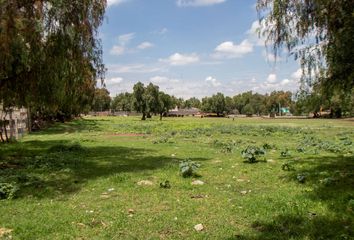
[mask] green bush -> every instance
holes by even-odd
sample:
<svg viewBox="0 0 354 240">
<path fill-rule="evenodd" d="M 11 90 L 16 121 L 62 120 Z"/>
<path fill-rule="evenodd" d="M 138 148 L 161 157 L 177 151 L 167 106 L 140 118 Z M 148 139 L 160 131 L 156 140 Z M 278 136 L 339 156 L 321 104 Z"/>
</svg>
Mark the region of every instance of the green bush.
<svg viewBox="0 0 354 240">
<path fill-rule="evenodd" d="M 295 170 L 295 169 L 292 164 L 291 162 L 286 162 L 288 163 L 283 163 L 281 167 L 283 169 L 281 170 L 287 171 L 291 171 Z"/>
<path fill-rule="evenodd" d="M 287 157 L 291 156 L 289 149 L 286 148 L 285 150 L 281 151 L 281 157 Z"/>
<path fill-rule="evenodd" d="M 171 187 L 170 183 L 167 179 L 166 181 L 160 183 L 160 188 L 170 189 Z"/>
<path fill-rule="evenodd" d="M 201 165 L 197 163 L 189 160 L 184 160 L 186 161 L 182 161 L 179 166 L 180 167 L 180 171 L 181 175 L 185 178 L 187 177 L 198 176 L 197 171 L 200 166 Z"/>
<path fill-rule="evenodd" d="M 0 183 L 0 199 L 12 199 L 15 197 L 17 190 L 18 192 L 18 187 L 14 184 L 10 183 Z"/>
<path fill-rule="evenodd" d="M 254 163 L 258 161 L 258 158 L 266 153 L 264 149 L 256 146 L 248 146 L 247 148 L 241 151 L 242 157 L 248 161 L 250 163 Z"/>
</svg>

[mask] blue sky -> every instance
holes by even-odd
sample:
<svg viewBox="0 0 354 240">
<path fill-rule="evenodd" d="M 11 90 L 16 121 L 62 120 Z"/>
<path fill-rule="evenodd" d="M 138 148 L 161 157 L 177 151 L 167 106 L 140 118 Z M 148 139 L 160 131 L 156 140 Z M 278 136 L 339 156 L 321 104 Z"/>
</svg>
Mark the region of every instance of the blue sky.
<svg viewBox="0 0 354 240">
<path fill-rule="evenodd" d="M 104 23 L 100 30 L 100 35 L 103 45 L 103 58 L 107 69 L 106 78 L 106 85 L 112 96 L 125 91 L 131 92 L 134 84 L 139 81 L 146 83 L 152 82 L 160 86 L 161 90 L 178 97 L 188 98 L 194 96 L 200 98 L 219 92 L 232 96 L 248 90 L 263 93 L 281 89 L 295 91 L 298 87 L 298 83 L 300 76 L 299 65 L 284 51 L 283 55 L 274 62 L 274 57 L 271 52 L 266 50 L 263 39 L 259 39 L 256 30 L 258 26 L 257 13 L 255 7 L 256 0 L 109 0 Z"/>
</svg>

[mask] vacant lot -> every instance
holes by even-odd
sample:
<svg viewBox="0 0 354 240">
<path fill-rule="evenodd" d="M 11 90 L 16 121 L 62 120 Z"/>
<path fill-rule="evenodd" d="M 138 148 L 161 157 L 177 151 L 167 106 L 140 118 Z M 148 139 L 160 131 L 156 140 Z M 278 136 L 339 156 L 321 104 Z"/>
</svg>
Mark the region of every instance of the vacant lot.
<svg viewBox="0 0 354 240">
<path fill-rule="evenodd" d="M 340 120 L 291 120 L 247 119 L 208 119 L 186 118 L 141 121 L 135 117 L 102 118 L 88 118 L 54 126 L 47 130 L 26 136 L 21 142 L 0 146 L 0 196 L 7 199 L 0 200 L 0 238 L 27 239 L 248 239 L 354 239 L 354 122 Z M 188 178 L 181 177 L 179 163 L 187 159 L 200 164 L 197 174 Z M 265 155 L 255 155 L 255 163 L 249 163 L 250 155 L 240 155 L 249 146 L 259 147 L 261 151 L 265 150 Z M 200 232 L 193 228 L 198 224 L 202 224 L 203 228 Z M 200 180 L 204 185 L 191 185 L 194 180 Z"/>
</svg>

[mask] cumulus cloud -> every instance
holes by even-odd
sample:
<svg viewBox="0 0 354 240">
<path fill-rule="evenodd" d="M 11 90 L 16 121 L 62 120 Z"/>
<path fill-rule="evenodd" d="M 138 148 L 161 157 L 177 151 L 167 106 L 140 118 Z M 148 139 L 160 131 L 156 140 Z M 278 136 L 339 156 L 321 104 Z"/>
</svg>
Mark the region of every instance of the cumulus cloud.
<svg viewBox="0 0 354 240">
<path fill-rule="evenodd" d="M 143 42 L 136 47 L 141 50 L 142 50 L 146 49 L 151 48 L 154 46 L 152 43 L 148 42 Z"/>
<path fill-rule="evenodd" d="M 228 0 L 177 0 L 176 2 L 177 6 L 182 7 L 186 7 L 193 6 L 191 7 L 205 6 L 209 6 L 226 2 Z"/>
<path fill-rule="evenodd" d="M 135 34 L 136 33 L 128 33 L 126 34 L 125 34 L 118 36 L 118 41 L 120 45 L 124 46 L 129 43 L 133 38 L 134 40 Z"/>
<path fill-rule="evenodd" d="M 151 65 L 141 64 L 134 64 L 120 65 L 116 65 L 112 64 L 114 65 L 108 65 L 107 67 L 109 72 L 112 73 L 120 73 L 118 74 L 125 73 L 144 73 L 163 72 L 164 70 L 164 69 L 160 67 Z"/>
<path fill-rule="evenodd" d="M 277 61 L 278 62 L 282 61 L 282 58 L 280 56 L 276 56 L 274 53 L 270 53 L 266 51 L 264 51 L 263 54 L 264 58 L 266 62 L 271 62 L 273 63 Z"/>
<path fill-rule="evenodd" d="M 111 50 L 110 49 L 110 53 L 111 55 L 115 55 L 117 56 L 122 55 L 127 52 L 126 45 L 135 37 L 135 33 L 129 33 L 125 34 L 118 36 L 118 44 L 113 46 Z"/>
<path fill-rule="evenodd" d="M 163 35 L 167 33 L 168 31 L 169 30 L 165 27 L 161 28 L 163 29 L 159 29 L 151 32 L 152 34 Z"/>
<path fill-rule="evenodd" d="M 263 27 L 263 25 L 261 28 L 261 25 L 258 20 L 255 20 L 251 25 L 250 29 L 246 32 L 248 36 L 249 41 L 253 43 L 254 45 L 259 46 L 265 46 L 266 44 L 265 45 L 266 40 L 265 37 L 262 36 L 261 31 Z"/>
<path fill-rule="evenodd" d="M 217 58 L 238 58 L 242 57 L 246 54 L 253 52 L 253 44 L 251 43 L 246 39 L 239 44 L 236 44 L 230 41 L 224 42 L 219 45 L 215 48 L 215 52 L 213 56 Z"/>
<path fill-rule="evenodd" d="M 208 76 L 205 80 L 206 82 L 210 84 L 214 87 L 217 87 L 221 85 L 222 84 L 218 81 L 217 80 L 217 79 L 211 76 Z"/>
<path fill-rule="evenodd" d="M 107 6 L 109 7 L 114 5 L 118 5 L 122 3 L 129 1 L 127 0 L 107 0 Z"/>
<path fill-rule="evenodd" d="M 117 84 L 117 83 L 121 83 L 123 80 L 123 78 L 119 77 L 115 77 L 117 78 L 112 78 L 107 80 L 107 82 Z"/>
<path fill-rule="evenodd" d="M 171 78 L 160 76 L 153 76 L 155 77 L 151 77 L 150 80 L 152 83 L 157 84 L 172 83 L 177 83 L 181 80 L 177 79 Z"/>
<path fill-rule="evenodd" d="M 302 76 L 303 72 L 301 68 L 299 68 L 296 72 L 292 73 L 291 77 L 296 80 L 300 80 Z"/>
<path fill-rule="evenodd" d="M 273 83 L 277 82 L 277 75 L 275 74 L 269 74 L 269 76 L 267 78 L 267 82 L 269 83 Z"/>
<path fill-rule="evenodd" d="M 125 48 L 123 46 L 115 45 L 114 45 L 110 51 L 110 54 L 113 55 L 120 56 L 118 55 L 123 55 L 125 52 Z"/>
<path fill-rule="evenodd" d="M 160 62 L 164 62 L 167 63 L 172 66 L 181 66 L 196 63 L 200 61 L 200 59 L 198 55 L 194 53 L 190 54 L 184 54 L 176 53 L 165 59 L 159 59 Z"/>
</svg>

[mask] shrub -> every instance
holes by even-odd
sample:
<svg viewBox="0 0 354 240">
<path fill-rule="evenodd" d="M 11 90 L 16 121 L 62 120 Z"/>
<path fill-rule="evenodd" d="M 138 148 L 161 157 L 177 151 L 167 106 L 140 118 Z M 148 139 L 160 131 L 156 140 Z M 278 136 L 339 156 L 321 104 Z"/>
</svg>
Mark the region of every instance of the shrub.
<svg viewBox="0 0 354 240">
<path fill-rule="evenodd" d="M 289 157 L 290 155 L 290 151 L 286 148 L 285 150 L 281 151 L 281 157 Z"/>
<path fill-rule="evenodd" d="M 305 148 L 301 146 L 298 146 L 296 150 L 297 150 L 297 152 L 301 153 L 305 152 Z"/>
<path fill-rule="evenodd" d="M 287 171 L 291 171 L 295 170 L 293 166 L 290 162 L 286 162 L 288 163 L 283 163 L 281 168 L 283 169 L 281 170 Z"/>
<path fill-rule="evenodd" d="M 347 206 L 348 204 L 348 209 L 350 209 L 350 211 L 354 211 L 354 199 L 351 199 L 349 200 Z"/>
<path fill-rule="evenodd" d="M 186 161 L 182 161 L 179 166 L 180 167 L 180 171 L 181 175 L 185 178 L 187 177 L 198 176 L 197 171 L 200 166 L 201 165 L 197 163 L 189 160 L 184 160 Z"/>
<path fill-rule="evenodd" d="M 18 187 L 14 184 L 10 183 L 0 183 L 0 199 L 12 199 L 14 198 L 17 191 L 18 191 Z"/>
<path fill-rule="evenodd" d="M 241 152 L 243 158 L 245 159 L 250 163 L 254 163 L 258 161 L 258 159 L 257 158 L 262 155 L 265 155 L 265 150 L 262 148 L 261 148 L 254 146 L 249 146 Z"/>
<path fill-rule="evenodd" d="M 275 148 L 274 144 L 273 146 L 267 143 L 266 143 L 264 144 L 263 145 L 263 149 L 268 150 Z"/>
<path fill-rule="evenodd" d="M 326 177 L 328 178 L 325 178 L 321 180 L 320 179 L 320 183 L 321 183 L 326 186 L 330 186 L 335 184 L 337 181 L 336 179 L 331 177 Z"/>
<path fill-rule="evenodd" d="M 297 181 L 300 183 L 305 183 L 306 179 L 306 175 L 304 174 L 298 174 L 297 177 Z"/>
<path fill-rule="evenodd" d="M 160 188 L 170 189 L 171 187 L 170 183 L 167 179 L 166 181 L 160 183 Z"/>
</svg>

